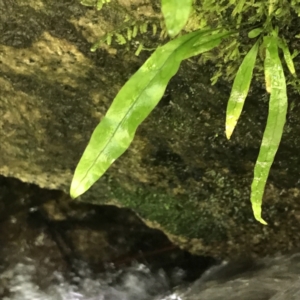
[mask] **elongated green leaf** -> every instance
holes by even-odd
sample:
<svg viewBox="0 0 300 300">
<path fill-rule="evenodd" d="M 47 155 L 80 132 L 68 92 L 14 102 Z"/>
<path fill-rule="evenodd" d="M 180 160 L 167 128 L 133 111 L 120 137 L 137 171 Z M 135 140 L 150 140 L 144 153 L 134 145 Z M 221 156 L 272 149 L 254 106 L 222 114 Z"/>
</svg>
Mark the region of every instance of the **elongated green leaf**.
<svg viewBox="0 0 300 300">
<path fill-rule="evenodd" d="M 77 197 L 90 188 L 105 172 L 109 167 L 118 157 L 124 153 L 132 141 L 137 128 L 155 107 L 163 95 L 169 80 L 175 75 L 179 68 L 181 61 L 195 55 L 202 53 L 211 49 L 221 42 L 222 37 L 228 36 L 228 32 L 222 33 L 212 34 L 213 31 L 205 30 L 207 31 L 196 31 L 180 37 L 157 49 L 138 71 L 134 74 L 118 93 L 107 113 L 95 130 L 92 135 L 89 143 L 75 171 L 71 186 L 70 193 L 73 198 Z"/>
<path fill-rule="evenodd" d="M 277 37 L 272 37 L 268 38 L 266 46 L 266 60 L 268 60 L 264 67 L 269 68 L 268 72 L 270 79 L 270 91 L 269 112 L 260 150 L 254 170 L 254 177 L 251 188 L 251 200 L 253 212 L 256 219 L 263 224 L 267 224 L 261 217 L 261 211 L 262 200 L 266 183 L 269 173 L 272 164 L 280 143 L 286 118 L 287 108 L 287 101 L 286 82 L 281 62 L 278 54 Z"/>
<path fill-rule="evenodd" d="M 295 76 L 296 74 L 296 73 L 292 57 L 287 44 L 285 40 L 284 39 L 280 39 L 279 41 L 279 45 L 283 52 L 285 61 L 291 74 Z"/>
<path fill-rule="evenodd" d="M 232 16 L 234 16 L 241 13 L 243 9 L 244 5 L 246 1 L 247 0 L 239 0 L 236 5 L 232 13 Z"/>
<path fill-rule="evenodd" d="M 253 38 L 255 38 L 261 34 L 263 30 L 263 28 L 256 28 L 252 30 L 248 33 L 248 37 L 252 39 Z"/>
<path fill-rule="evenodd" d="M 161 9 L 164 17 L 167 30 L 169 35 L 172 37 L 176 36 L 183 28 L 186 24 L 188 20 L 191 11 L 193 0 L 161 0 Z"/>
<path fill-rule="evenodd" d="M 239 68 L 235 78 L 231 93 L 228 103 L 227 107 L 226 120 L 226 136 L 229 140 L 240 116 L 244 105 L 245 100 L 247 96 L 249 89 L 253 73 L 253 69 L 255 64 L 256 59 L 258 50 L 259 42 L 257 41 L 250 50 L 245 57 L 242 63 Z"/>
<path fill-rule="evenodd" d="M 269 93 L 271 93 L 271 77 L 273 70 L 274 66 L 274 62 L 273 62 L 269 51 L 266 50 L 269 46 L 272 41 L 273 38 L 269 36 L 265 36 L 264 38 L 264 42 L 263 42 L 265 50 L 264 67 L 265 83 L 266 87 L 266 91 Z M 278 41 L 277 39 L 276 43 Z"/>
</svg>

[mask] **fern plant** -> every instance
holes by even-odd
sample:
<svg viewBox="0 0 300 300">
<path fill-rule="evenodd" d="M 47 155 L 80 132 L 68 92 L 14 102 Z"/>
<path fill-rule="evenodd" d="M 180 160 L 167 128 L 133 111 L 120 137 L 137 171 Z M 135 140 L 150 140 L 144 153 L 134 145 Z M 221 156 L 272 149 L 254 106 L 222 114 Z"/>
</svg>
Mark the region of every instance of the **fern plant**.
<svg viewBox="0 0 300 300">
<path fill-rule="evenodd" d="M 233 2 L 237 2 L 231 16 L 237 16 L 236 29 L 227 31 L 223 28 L 211 28 L 210 26 L 173 38 L 180 33 L 188 21 L 194 3 L 190 0 L 161 0 L 167 34 L 173 39 L 164 45 L 158 47 L 143 65 L 127 82 L 120 90 L 106 114 L 94 131 L 77 167 L 71 185 L 70 193 L 73 198 L 78 197 L 90 188 L 106 171 L 115 160 L 124 153 L 132 141 L 137 128 L 156 106 L 163 95 L 169 81 L 177 72 L 182 61 L 197 55 L 205 53 L 219 46 L 222 41 L 230 37 L 234 44 L 241 22 L 241 13 L 249 3 L 244 0 L 231 0 L 224 6 L 219 8 L 219 12 L 225 11 Z M 286 63 L 292 75 L 296 76 L 293 58 L 283 37 L 279 37 L 279 28 L 273 25 L 273 19 L 282 13 L 283 8 L 278 6 L 278 1 L 270 0 L 259 6 L 257 12 L 265 16 L 265 21 L 263 25 L 248 31 L 248 37 L 256 40 L 239 67 L 235 77 L 227 107 L 225 126 L 226 137 L 230 139 L 242 111 L 245 100 L 248 94 L 258 53 L 264 53 L 263 64 L 266 89 L 270 95 L 269 104 L 269 113 L 259 153 L 254 170 L 253 181 L 251 187 L 251 202 L 255 219 L 263 224 L 267 224 L 261 215 L 262 198 L 269 172 L 280 143 L 285 122 L 288 102 L 285 76 L 279 54 L 279 49 L 281 50 Z M 214 6 L 214 0 L 205 0 L 203 6 L 207 5 L 207 9 Z M 123 37 L 115 34 L 120 43 L 124 42 Z M 110 40 L 111 36 L 107 35 L 103 39 Z M 298 0 L 292 0 L 300 4 Z M 93 48 L 94 52 L 97 46 Z"/>
<path fill-rule="evenodd" d="M 229 140 L 240 116 L 250 85 L 253 70 L 259 46 L 265 50 L 264 66 L 266 89 L 270 93 L 269 110 L 266 127 L 263 135 L 262 142 L 254 170 L 254 176 L 251 188 L 251 202 L 255 218 L 264 225 L 266 223 L 261 216 L 261 208 L 263 195 L 269 172 L 280 143 L 286 118 L 287 108 L 287 100 L 286 81 L 281 62 L 278 53 L 278 48 L 280 45 L 285 54 L 284 56 L 287 64 L 293 75 L 295 74 L 293 62 L 289 51 L 287 47 L 278 36 L 278 30 L 273 30 L 262 38 L 261 36 L 245 57 L 237 73 L 232 89 L 227 108 L 226 123 L 226 135 Z M 249 32 L 249 37 L 254 37 L 262 32 L 260 28 Z"/>
</svg>

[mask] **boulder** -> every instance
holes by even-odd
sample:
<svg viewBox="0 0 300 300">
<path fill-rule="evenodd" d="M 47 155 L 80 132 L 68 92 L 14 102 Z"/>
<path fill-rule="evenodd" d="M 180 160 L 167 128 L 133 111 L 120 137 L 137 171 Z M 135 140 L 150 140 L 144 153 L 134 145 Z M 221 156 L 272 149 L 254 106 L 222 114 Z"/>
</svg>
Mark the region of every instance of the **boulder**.
<svg viewBox="0 0 300 300">
<path fill-rule="evenodd" d="M 299 147 L 299 114 L 300 104 L 295 94 L 290 93 L 289 100 L 291 104 L 283 138 L 266 186 L 263 209 L 263 218 L 270 224 L 264 227 L 253 219 L 250 201 L 250 186 L 268 111 L 268 95 L 259 81 L 255 82 L 248 98 L 241 118 L 231 140 L 227 141 L 224 133 L 225 111 L 232 83 L 222 80 L 212 87 L 210 79 L 215 69 L 215 64 L 199 64 L 195 58 L 182 63 L 180 70 L 171 81 L 162 100 L 138 130 L 129 150 L 114 163 L 105 175 L 84 195 L 78 200 L 96 204 L 111 204 L 131 209 L 150 226 L 164 231 L 170 239 L 182 248 L 196 254 L 218 257 L 234 257 L 238 255 L 260 256 L 292 249 L 300 245 L 299 221 L 300 215 Z M 92 7 L 83 6 L 76 0 L 60 1 L 43 0 L 35 1 L 0 1 L 0 28 L 3 33 L 0 38 L 0 128 L 0 174 L 38 185 L 43 188 L 60 190 L 68 193 L 73 173 L 94 129 L 104 115 L 120 88 L 151 54 L 143 50 L 138 57 L 134 53 L 142 41 L 149 49 L 165 42 L 166 38 L 149 30 L 123 45 L 114 39 L 109 47 L 105 42 L 94 52 L 90 51 L 91 46 L 108 32 L 122 31 L 134 24 L 146 22 L 159 25 L 161 21 L 159 1 L 113 1 L 98 11 Z"/>
</svg>

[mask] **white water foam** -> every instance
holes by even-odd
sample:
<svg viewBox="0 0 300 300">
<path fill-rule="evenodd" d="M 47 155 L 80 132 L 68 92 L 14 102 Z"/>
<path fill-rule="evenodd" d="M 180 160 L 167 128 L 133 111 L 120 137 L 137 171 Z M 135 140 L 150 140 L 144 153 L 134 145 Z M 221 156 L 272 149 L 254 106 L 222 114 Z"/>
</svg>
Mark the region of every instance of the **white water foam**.
<svg viewBox="0 0 300 300">
<path fill-rule="evenodd" d="M 28 262 L 26 263 L 18 263 L 13 269 L 7 270 L 0 275 L 0 285 L 6 285 L 6 295 L 2 300 L 145 300 L 157 298 L 158 295 L 169 293 L 171 289 L 171 279 L 167 277 L 164 271 L 151 272 L 145 265 L 137 264 L 122 270 L 117 270 L 112 267 L 103 274 L 95 276 L 83 265 L 76 275 L 72 275 L 68 281 L 61 273 L 50 274 L 53 279 L 49 286 L 41 288 L 35 275 L 37 270 L 33 263 Z M 177 270 L 173 275 L 180 277 L 180 270 Z M 1 294 L 1 286 L 0 288 L 0 296 Z"/>
</svg>

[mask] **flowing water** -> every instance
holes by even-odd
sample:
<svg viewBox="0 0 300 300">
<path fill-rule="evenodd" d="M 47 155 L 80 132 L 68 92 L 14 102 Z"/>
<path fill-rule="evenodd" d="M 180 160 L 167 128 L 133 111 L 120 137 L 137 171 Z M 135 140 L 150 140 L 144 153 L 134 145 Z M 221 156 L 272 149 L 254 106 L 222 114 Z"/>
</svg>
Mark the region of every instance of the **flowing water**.
<svg viewBox="0 0 300 300">
<path fill-rule="evenodd" d="M 37 282 L 36 273 L 36 267 L 32 261 L 29 260 L 25 263 L 20 263 L 10 270 L 5 271 L 0 277 L 0 282 L 5 283 L 7 288 L 6 295 L 2 300 L 77 300 L 81 299 L 90 300 L 140 300 L 153 299 L 159 295 L 163 295 L 169 293 L 172 285 L 181 281 L 182 274 L 180 270 L 174 270 L 172 276 L 168 277 L 164 271 L 160 270 L 152 272 L 145 265 L 139 264 L 135 264 L 130 267 L 122 269 L 115 269 L 111 266 L 107 268 L 107 271 L 99 275 L 94 274 L 83 264 L 78 264 L 76 274 L 71 274 L 66 278 L 58 272 L 51 275 L 52 279 L 50 284 L 42 289 Z"/>
<path fill-rule="evenodd" d="M 249 261 L 241 261 L 229 263 L 224 262 L 207 270 L 200 278 L 193 283 L 183 283 L 184 273 L 181 269 L 175 269 L 167 275 L 163 270 L 152 271 L 143 264 L 137 264 L 121 269 L 116 269 L 112 266 L 108 266 L 106 271 L 96 276 L 83 264 L 79 262 L 75 268 L 76 272 L 65 277 L 58 272 L 51 274 L 51 280 L 46 286 L 42 287 L 38 284 L 39 279 L 36 275 L 37 267 L 34 261 L 28 260 L 2 272 L 0 278 L 1 287 L 5 287 L 3 300 L 109 300 L 190 300 L 233 300 L 237 299 L 250 300 L 293 300 L 300 299 L 300 253 L 286 256 L 278 256 L 274 258 L 266 258 L 257 262 Z"/>
</svg>

